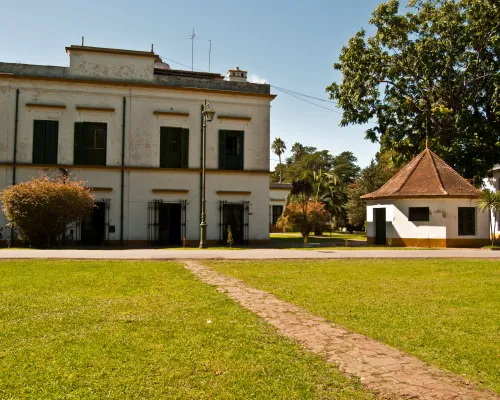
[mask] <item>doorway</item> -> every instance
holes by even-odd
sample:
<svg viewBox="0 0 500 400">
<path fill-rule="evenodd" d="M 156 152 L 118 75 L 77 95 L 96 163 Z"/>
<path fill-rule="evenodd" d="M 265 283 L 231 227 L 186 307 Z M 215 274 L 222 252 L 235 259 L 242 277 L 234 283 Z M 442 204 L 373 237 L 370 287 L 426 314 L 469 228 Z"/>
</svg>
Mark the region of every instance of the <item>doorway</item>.
<svg viewBox="0 0 500 400">
<path fill-rule="evenodd" d="M 244 244 L 244 204 L 232 203 L 234 204 L 223 204 L 223 210 L 222 208 L 223 218 L 223 239 L 224 243 L 227 243 L 228 235 L 228 226 L 230 226 L 234 244 Z"/>
<path fill-rule="evenodd" d="M 374 208 L 375 226 L 375 244 L 380 245 L 386 245 L 386 208 Z"/>
<path fill-rule="evenodd" d="M 83 219 L 81 229 L 81 240 L 83 245 L 90 246 L 96 246 L 104 244 L 106 233 L 106 201 L 97 201 L 94 207 L 89 215 Z"/>
<path fill-rule="evenodd" d="M 181 203 L 161 203 L 159 207 L 159 244 L 167 246 L 176 245 L 180 246 L 182 241 L 181 234 Z"/>
</svg>

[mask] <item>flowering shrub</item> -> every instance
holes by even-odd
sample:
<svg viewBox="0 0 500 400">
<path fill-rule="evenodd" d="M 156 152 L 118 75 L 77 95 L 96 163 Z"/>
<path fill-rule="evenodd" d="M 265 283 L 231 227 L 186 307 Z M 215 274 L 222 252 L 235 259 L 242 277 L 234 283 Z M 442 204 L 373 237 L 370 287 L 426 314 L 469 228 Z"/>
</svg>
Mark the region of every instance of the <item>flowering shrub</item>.
<svg viewBox="0 0 500 400">
<path fill-rule="evenodd" d="M 51 178 L 43 174 L 29 181 L 10 186 L 3 190 L 0 195 L 3 210 L 6 216 L 18 231 L 21 239 L 36 247 L 51 247 L 56 241 L 59 236 L 65 233 L 67 225 L 86 216 L 94 206 L 94 197 L 82 182 L 72 180 L 66 176 Z"/>
<path fill-rule="evenodd" d="M 276 224 L 277 227 L 283 229 L 292 230 L 296 227 L 299 228 L 304 238 L 304 242 L 307 243 L 307 239 L 314 226 L 319 226 L 329 224 L 331 221 L 331 214 L 327 211 L 322 203 L 318 201 L 310 201 L 305 205 L 295 202 L 290 202 L 283 213 L 278 220 Z M 304 207 L 308 218 L 304 219 L 303 213 Z"/>
</svg>

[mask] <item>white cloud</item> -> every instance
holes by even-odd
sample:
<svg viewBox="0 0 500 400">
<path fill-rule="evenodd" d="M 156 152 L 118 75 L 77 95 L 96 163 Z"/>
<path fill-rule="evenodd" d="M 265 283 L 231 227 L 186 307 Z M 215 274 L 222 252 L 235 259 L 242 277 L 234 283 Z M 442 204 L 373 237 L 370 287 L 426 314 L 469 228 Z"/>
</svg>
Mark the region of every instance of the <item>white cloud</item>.
<svg viewBox="0 0 500 400">
<path fill-rule="evenodd" d="M 262 78 L 256 74 L 250 74 L 248 78 L 248 81 L 252 83 L 266 84 L 266 79 L 264 78 Z"/>
</svg>

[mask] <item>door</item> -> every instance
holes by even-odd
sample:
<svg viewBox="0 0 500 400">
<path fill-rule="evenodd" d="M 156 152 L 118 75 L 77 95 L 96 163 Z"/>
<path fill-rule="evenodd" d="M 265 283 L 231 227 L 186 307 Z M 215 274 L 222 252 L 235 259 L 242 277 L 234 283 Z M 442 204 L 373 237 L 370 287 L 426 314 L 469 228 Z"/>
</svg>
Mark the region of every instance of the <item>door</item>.
<svg viewBox="0 0 500 400">
<path fill-rule="evenodd" d="M 168 246 L 171 245 L 181 245 L 181 203 L 161 203 L 159 206 L 159 244 Z"/>
<path fill-rule="evenodd" d="M 95 206 L 89 215 L 82 221 L 81 234 L 82 242 L 84 245 L 91 246 L 101 245 L 105 242 L 106 216 L 106 206 L 104 201 L 95 202 Z"/>
<path fill-rule="evenodd" d="M 374 208 L 375 224 L 375 244 L 380 245 L 386 245 L 386 208 Z"/>
<path fill-rule="evenodd" d="M 243 204 L 223 204 L 223 237 L 224 243 L 227 243 L 228 235 L 228 226 L 232 227 L 231 228 L 231 232 L 233 237 L 234 244 L 242 244 L 244 241 L 244 208 Z"/>
</svg>

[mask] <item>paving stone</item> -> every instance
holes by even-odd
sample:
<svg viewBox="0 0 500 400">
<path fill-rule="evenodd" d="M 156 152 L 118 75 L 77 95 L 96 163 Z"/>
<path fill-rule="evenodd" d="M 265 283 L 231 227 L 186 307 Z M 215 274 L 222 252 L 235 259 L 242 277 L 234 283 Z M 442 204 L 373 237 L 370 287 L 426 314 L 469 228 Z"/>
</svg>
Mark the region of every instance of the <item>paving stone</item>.
<svg viewBox="0 0 500 400">
<path fill-rule="evenodd" d="M 217 289 L 273 325 L 285 335 L 293 339 L 312 352 L 321 355 L 328 362 L 336 365 L 344 373 L 358 377 L 365 386 L 376 393 L 383 399 L 404 399 L 437 400 L 468 399 L 500 400 L 500 396 L 492 392 L 479 390 L 459 376 L 451 374 L 429 365 L 401 351 L 349 330 L 341 326 L 332 324 L 293 304 L 282 301 L 270 293 L 253 288 L 235 278 L 227 276 L 193 261 L 187 261 L 185 267 L 207 284 L 216 285 Z"/>
</svg>

